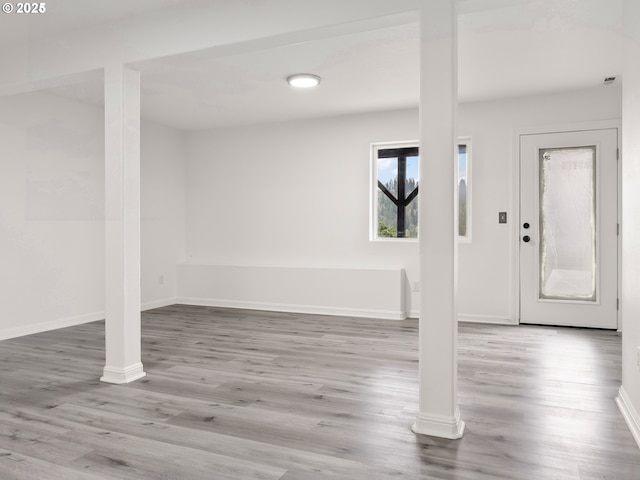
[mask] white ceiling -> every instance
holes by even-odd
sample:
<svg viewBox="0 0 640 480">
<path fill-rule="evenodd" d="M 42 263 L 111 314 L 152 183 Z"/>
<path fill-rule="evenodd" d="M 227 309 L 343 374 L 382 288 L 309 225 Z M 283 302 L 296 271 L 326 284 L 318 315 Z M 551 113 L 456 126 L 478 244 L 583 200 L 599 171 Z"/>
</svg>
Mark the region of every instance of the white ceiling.
<svg viewBox="0 0 640 480">
<path fill-rule="evenodd" d="M 0 16 L 0 46 L 22 43 L 31 40 L 42 38 L 53 37 L 67 31 L 82 30 L 136 15 L 143 15 L 160 10 L 194 2 L 190 0 L 50 0 L 36 3 L 45 3 L 46 11 L 41 14 L 19 14 L 15 12 L 11 14 L 4 14 Z M 19 2 L 10 1 L 14 6 Z"/>
<path fill-rule="evenodd" d="M 605 76 L 620 76 L 622 63 L 621 33 L 622 29 L 622 3 L 616 0 L 515 0 L 499 2 L 507 6 L 470 12 L 459 16 L 459 93 L 461 100 L 470 101 L 538 94 L 590 88 L 600 85 Z"/>
<path fill-rule="evenodd" d="M 267 41 L 228 53 L 212 50 L 142 62 L 133 66 L 142 72 L 142 109 L 144 117 L 184 130 L 208 128 L 414 107 L 419 100 L 419 32 L 417 23 L 405 23 L 392 24 L 372 30 L 311 39 L 303 35 L 280 44 Z M 605 76 L 620 75 L 622 61 L 620 43 L 622 9 L 620 0 L 461 0 L 459 20 L 459 98 L 464 102 L 530 95 L 598 87 Z M 55 0 L 63 7 L 38 34 L 51 35 L 73 26 L 81 15 L 84 22 L 105 23 L 126 15 L 145 14 L 152 10 L 183 4 L 186 9 L 191 0 L 109 0 Z M 102 98 L 101 75 L 88 75 L 83 83 L 53 88 L 52 93 L 94 103 Z M 285 82 L 286 75 L 308 71 L 322 76 L 322 84 L 312 91 L 293 91 Z M 0 40 L 26 33 L 0 30 Z M 83 5 L 81 10 L 74 11 L 71 6 Z"/>
<path fill-rule="evenodd" d="M 146 114 L 153 118 L 189 128 L 201 128 L 287 120 L 352 113 L 415 107 L 419 97 L 419 30 L 417 24 L 392 27 L 269 48 L 230 56 L 218 57 L 206 51 L 193 54 L 146 62 L 135 66 L 141 70 L 143 79 L 142 106 Z M 322 77 L 321 86 L 307 90 L 292 89 L 286 82 L 286 77 L 295 73 L 313 73 Z"/>
</svg>

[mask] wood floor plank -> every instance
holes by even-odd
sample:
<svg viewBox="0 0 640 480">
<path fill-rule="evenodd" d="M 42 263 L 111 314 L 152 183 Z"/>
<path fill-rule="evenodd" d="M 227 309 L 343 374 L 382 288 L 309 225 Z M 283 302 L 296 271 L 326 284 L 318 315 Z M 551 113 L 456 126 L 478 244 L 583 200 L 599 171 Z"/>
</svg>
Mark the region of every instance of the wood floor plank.
<svg viewBox="0 0 640 480">
<path fill-rule="evenodd" d="M 31 456 L 27 456 L 8 450 L 0 449 L 0 472 L 2 480 L 22 480 L 27 479 L 58 480 L 106 480 L 112 477 L 107 477 L 100 475 L 95 475 L 90 472 L 76 470 Z"/>
<path fill-rule="evenodd" d="M 367 466 L 361 463 L 308 452 L 295 448 L 279 447 L 273 444 L 221 434 L 216 432 L 187 428 L 162 422 L 148 422 L 111 412 L 105 414 L 86 407 L 65 404 L 55 409 L 56 417 L 87 423 L 96 428 L 108 429 L 114 431 L 169 444 L 180 445 L 203 450 L 233 458 L 261 463 L 276 467 L 295 465 L 302 478 L 306 475 L 322 474 L 330 478 L 372 478 L 361 475 L 371 471 Z M 385 472 L 382 468 L 381 475 L 397 478 L 398 471 Z"/>
<path fill-rule="evenodd" d="M 413 435 L 409 428 L 416 418 L 418 401 L 417 320 L 395 321 L 174 305 L 143 313 L 143 361 L 148 377 L 128 385 L 111 385 L 98 382 L 104 360 L 104 323 L 98 322 L 0 342 L 0 480 L 209 479 L 240 480 L 255 478 L 274 480 L 365 479 L 466 480 L 640 480 L 640 452 L 613 401 L 620 383 L 620 335 L 616 332 L 551 327 L 460 324 L 459 332 L 459 403 L 467 428 L 464 438 L 454 441 Z"/>
<path fill-rule="evenodd" d="M 144 438 L 86 428 L 79 428 L 64 435 L 65 439 L 93 447 L 92 451 L 72 462 L 71 466 L 79 470 L 108 475 L 116 473 L 117 477 L 129 480 L 155 478 L 161 478 L 187 480 L 198 480 L 208 478 L 214 478 L 222 480 L 234 480 L 240 478 L 262 480 L 277 480 L 285 473 L 286 469 L 260 464 L 247 459 L 239 460 L 232 457 L 162 442 L 158 442 Z"/>
</svg>

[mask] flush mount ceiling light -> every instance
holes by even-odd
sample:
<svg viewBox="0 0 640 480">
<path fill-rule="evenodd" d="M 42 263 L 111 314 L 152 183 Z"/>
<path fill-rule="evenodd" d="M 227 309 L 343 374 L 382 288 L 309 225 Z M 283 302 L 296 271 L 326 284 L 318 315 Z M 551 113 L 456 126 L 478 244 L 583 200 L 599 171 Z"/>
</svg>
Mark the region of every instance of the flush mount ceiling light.
<svg viewBox="0 0 640 480">
<path fill-rule="evenodd" d="M 295 74 L 287 77 L 288 84 L 294 87 L 299 88 L 309 88 L 317 86 L 320 82 L 321 78 L 319 76 L 312 74 Z"/>
</svg>

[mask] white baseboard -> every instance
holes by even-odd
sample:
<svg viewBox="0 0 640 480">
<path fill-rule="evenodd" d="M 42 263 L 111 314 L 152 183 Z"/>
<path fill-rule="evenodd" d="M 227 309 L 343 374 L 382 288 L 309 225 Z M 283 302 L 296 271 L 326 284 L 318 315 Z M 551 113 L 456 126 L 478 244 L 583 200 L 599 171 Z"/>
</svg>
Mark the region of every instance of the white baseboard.
<svg viewBox="0 0 640 480">
<path fill-rule="evenodd" d="M 516 325 L 519 323 L 517 321 L 509 317 L 503 316 L 497 316 L 477 314 L 473 314 L 459 313 L 458 316 L 458 322 L 481 323 L 489 324 L 510 325 Z"/>
<path fill-rule="evenodd" d="M 105 319 L 105 311 L 97 312 L 49 321 L 37 323 L 25 326 L 10 328 L 0 330 L 0 340 L 4 340 L 43 332 L 63 328 L 74 326 Z M 173 305 L 177 303 L 175 298 L 171 298 L 144 303 L 141 307 L 142 311 Z"/>
<path fill-rule="evenodd" d="M 105 316 L 104 312 L 97 312 L 88 314 L 65 318 L 44 322 L 37 323 L 26 326 L 11 328 L 0 330 L 0 340 L 4 340 L 43 332 L 82 324 L 100 320 L 103 320 Z"/>
<path fill-rule="evenodd" d="M 338 308 L 303 305 L 277 304 L 243 301 L 235 301 L 184 297 L 180 298 L 170 298 L 146 302 L 140 306 L 143 311 L 179 304 L 220 307 L 255 310 L 278 311 L 296 313 L 382 319 L 389 320 L 403 320 L 407 318 L 419 318 L 419 312 L 411 310 L 408 315 L 404 312 L 396 311 Z M 105 312 L 96 312 L 94 313 L 33 324 L 28 326 L 11 328 L 0 330 L 0 340 L 3 340 L 77 325 L 105 319 Z M 500 317 L 480 315 L 458 314 L 458 320 L 465 322 L 514 325 L 518 323 L 507 317 Z"/>
<path fill-rule="evenodd" d="M 390 311 L 326 307 L 302 305 L 278 304 L 244 301 L 234 301 L 214 299 L 209 299 L 185 297 L 178 297 L 175 303 L 180 304 L 231 308 L 295 313 L 352 317 L 371 318 L 390 320 L 403 320 L 407 318 L 406 313 Z"/>
<path fill-rule="evenodd" d="M 174 305 L 178 302 L 175 297 L 173 298 L 164 299 L 148 302 L 146 302 L 141 305 L 141 311 L 145 311 L 168 306 Z"/>
<path fill-rule="evenodd" d="M 633 437 L 640 449 L 640 415 L 636 409 L 623 386 L 621 386 L 616 400 L 617 405 L 629 428 Z"/>
<path fill-rule="evenodd" d="M 516 325 L 519 323 L 508 317 L 502 317 L 486 315 L 472 314 L 458 314 L 458 322 L 481 323 L 488 324 L 511 325 Z M 411 318 L 419 318 L 419 310 L 410 310 L 408 317 Z"/>
</svg>

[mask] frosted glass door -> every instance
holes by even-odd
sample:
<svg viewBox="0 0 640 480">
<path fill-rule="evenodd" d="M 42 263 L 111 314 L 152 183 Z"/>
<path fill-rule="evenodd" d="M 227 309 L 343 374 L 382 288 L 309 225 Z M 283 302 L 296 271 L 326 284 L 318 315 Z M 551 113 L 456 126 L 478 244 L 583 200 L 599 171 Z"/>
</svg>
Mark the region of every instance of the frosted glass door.
<svg viewBox="0 0 640 480">
<path fill-rule="evenodd" d="M 618 130 L 609 129 L 524 135 L 520 135 L 520 204 L 518 232 L 519 239 L 519 310 L 521 323 L 560 325 L 617 329 L 618 263 L 617 209 L 618 201 L 618 163 L 617 158 Z"/>
<path fill-rule="evenodd" d="M 548 148 L 539 150 L 540 228 L 540 242 L 539 255 L 540 273 L 539 298 L 549 299 L 585 301 L 596 301 L 596 177 L 595 172 L 596 146 L 568 148 Z"/>
</svg>

